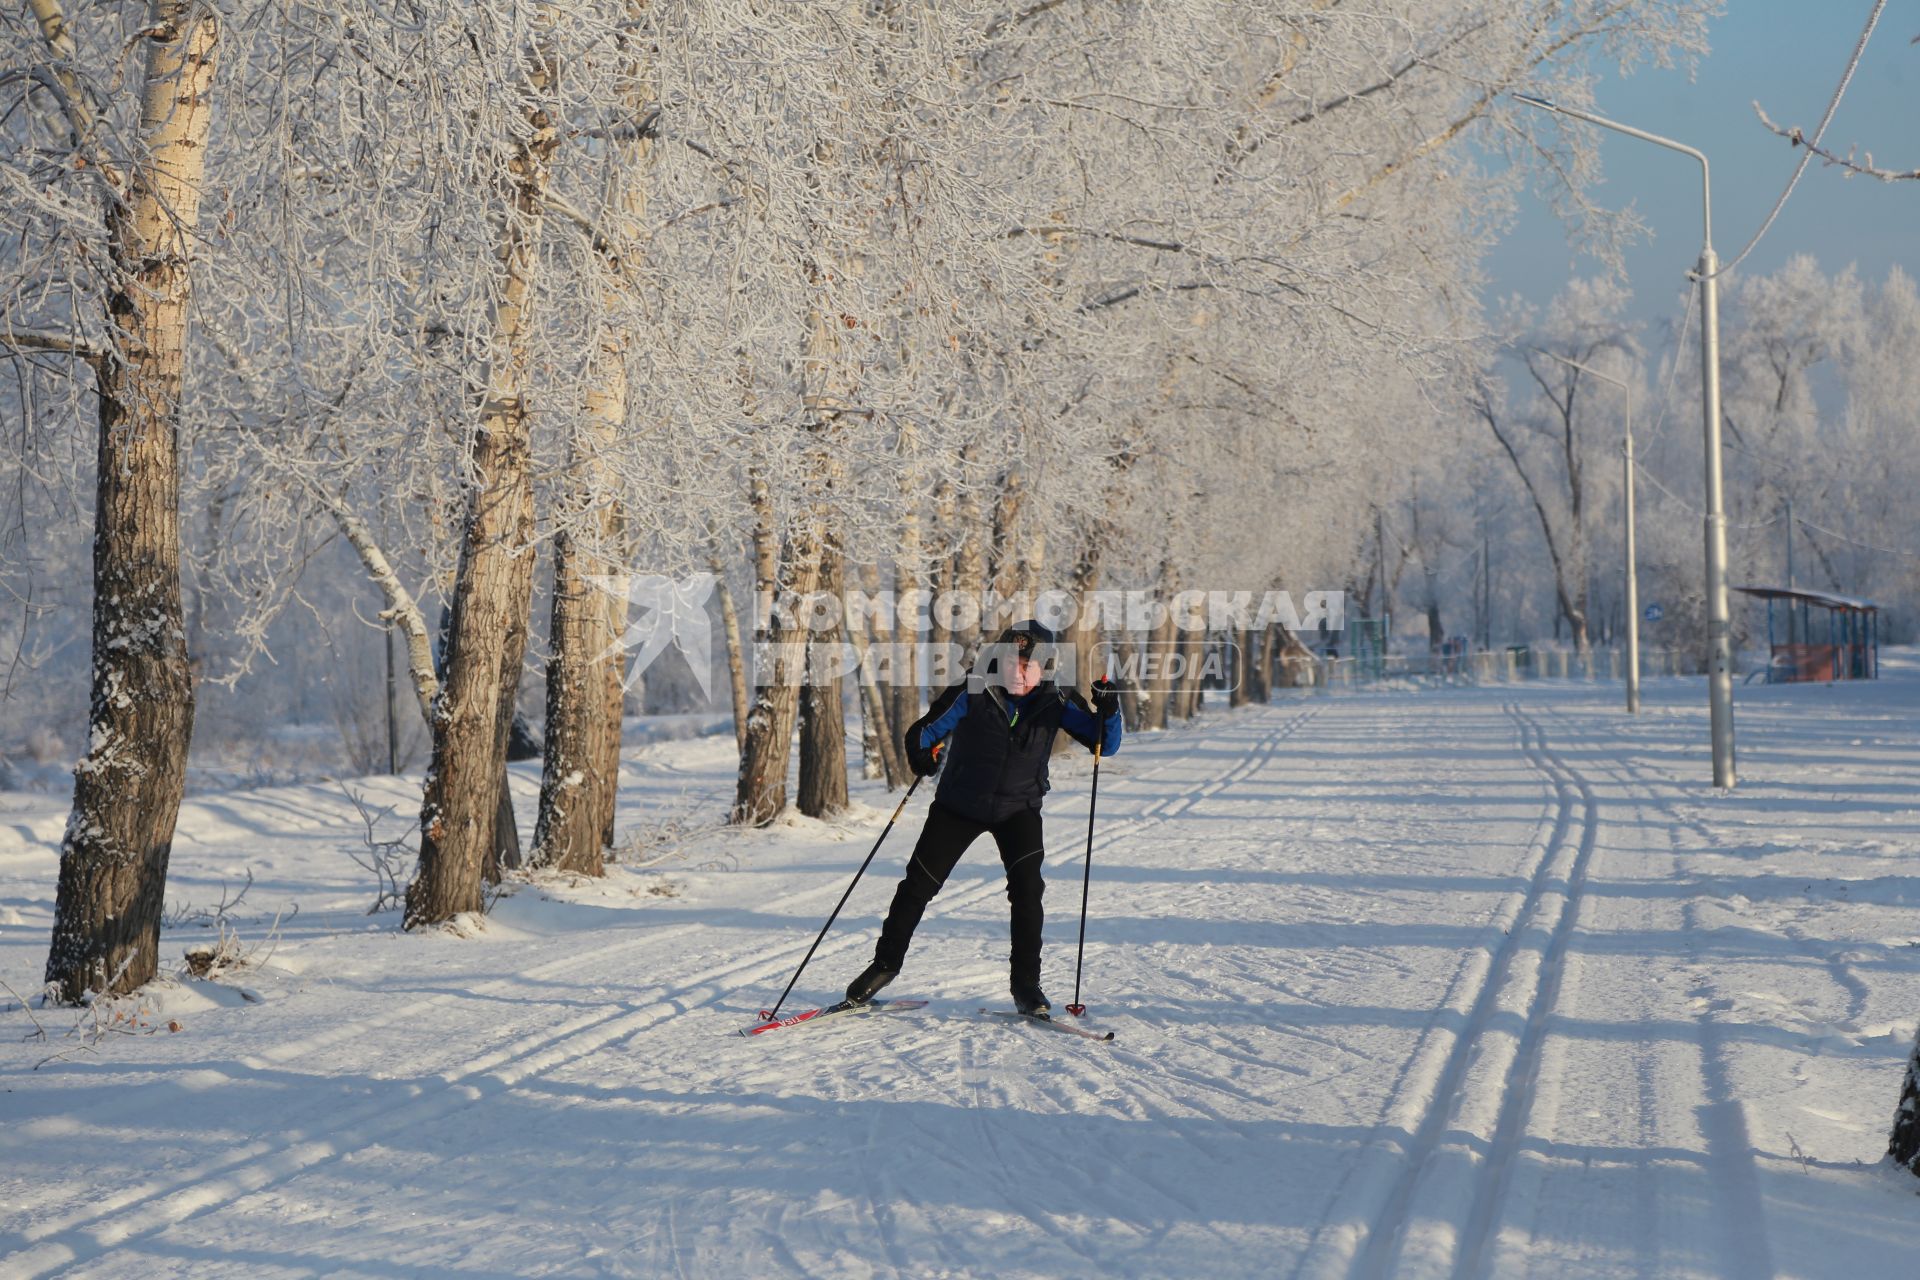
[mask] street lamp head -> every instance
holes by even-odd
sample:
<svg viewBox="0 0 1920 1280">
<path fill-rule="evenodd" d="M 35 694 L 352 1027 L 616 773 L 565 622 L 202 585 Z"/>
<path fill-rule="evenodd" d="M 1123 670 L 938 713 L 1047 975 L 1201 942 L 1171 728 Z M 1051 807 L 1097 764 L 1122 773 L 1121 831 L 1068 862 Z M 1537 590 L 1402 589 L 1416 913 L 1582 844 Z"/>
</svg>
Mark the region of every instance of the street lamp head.
<svg viewBox="0 0 1920 1280">
<path fill-rule="evenodd" d="M 1711 246 L 1711 206 L 1708 157 L 1698 149 L 1665 137 L 1612 120 L 1583 109 L 1561 105 L 1533 94 L 1514 92 L 1508 95 L 1524 104 L 1636 138 L 1688 155 L 1700 164 L 1702 175 L 1703 223 L 1703 245 Z"/>
</svg>

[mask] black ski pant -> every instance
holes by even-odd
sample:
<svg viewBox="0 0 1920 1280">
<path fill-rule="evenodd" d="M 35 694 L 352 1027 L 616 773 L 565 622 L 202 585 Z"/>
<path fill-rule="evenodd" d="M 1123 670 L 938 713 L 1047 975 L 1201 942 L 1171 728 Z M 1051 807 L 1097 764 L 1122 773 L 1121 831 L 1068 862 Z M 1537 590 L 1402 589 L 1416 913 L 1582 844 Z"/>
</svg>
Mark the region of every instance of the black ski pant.
<svg viewBox="0 0 1920 1280">
<path fill-rule="evenodd" d="M 876 962 L 888 969 L 901 970 L 913 934 L 929 902 L 936 895 L 967 848 L 983 833 L 992 834 L 1005 869 L 1011 912 L 1011 981 L 1038 984 L 1042 936 L 1044 883 L 1041 872 L 1044 855 L 1041 818 L 1038 809 L 1026 809 L 993 824 L 973 820 L 935 803 L 932 807 L 892 901 L 875 951 Z"/>
</svg>

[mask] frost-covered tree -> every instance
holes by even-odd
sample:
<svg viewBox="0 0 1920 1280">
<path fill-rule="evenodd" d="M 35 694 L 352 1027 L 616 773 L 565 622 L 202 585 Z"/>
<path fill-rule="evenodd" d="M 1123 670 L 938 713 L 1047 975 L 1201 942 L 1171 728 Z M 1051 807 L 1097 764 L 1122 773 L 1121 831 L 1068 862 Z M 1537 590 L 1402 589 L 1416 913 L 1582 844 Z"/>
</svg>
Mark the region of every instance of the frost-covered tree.
<svg viewBox="0 0 1920 1280">
<path fill-rule="evenodd" d="M 77 20 L 55 0 L 35 0 L 6 20 L 9 49 L 33 73 L 9 78 L 27 86 L 8 119 L 20 143 L 4 171 L 18 215 L 7 230 L 17 258 L 3 343 L 15 353 L 57 353 L 71 376 L 91 384 L 95 414 L 92 672 L 87 751 L 75 769 L 74 804 L 61 850 L 59 887 L 46 975 L 49 988 L 65 1001 L 130 990 L 154 976 L 166 870 L 184 779 L 194 708 L 180 580 L 180 424 L 207 145 L 217 102 L 224 21 L 211 8 L 185 0 L 155 0 L 149 9 L 88 10 Z M 130 50 L 132 75 L 121 76 L 121 49 Z"/>
<path fill-rule="evenodd" d="M 1505 394 L 1484 383 L 1472 405 L 1509 460 L 1535 512 L 1552 572 L 1557 605 L 1578 651 L 1587 653 L 1591 642 L 1593 568 L 1591 551 L 1597 517 L 1618 479 L 1618 469 L 1604 464 L 1619 453 L 1626 403 L 1620 389 L 1602 378 L 1638 383 L 1635 337 L 1620 319 L 1627 296 L 1622 286 L 1605 281 L 1574 281 L 1539 320 L 1514 326 L 1519 335 L 1509 348 L 1525 378 L 1519 392 Z"/>
<path fill-rule="evenodd" d="M 500 849 L 500 748 L 526 668 L 545 666 L 550 729 L 536 857 L 588 868 L 609 837 L 618 715 L 606 641 L 624 619 L 580 583 L 609 569 L 752 579 L 762 641 L 803 641 L 794 606 L 843 557 L 845 591 L 948 586 L 1017 596 L 1045 588 L 1326 586 L 1348 575 L 1371 528 L 1370 504 L 1472 363 L 1476 269 L 1522 176 L 1546 177 L 1574 221 L 1602 237 L 1620 223 L 1588 201 L 1593 151 L 1505 104 L 1512 87 L 1583 99 L 1595 60 L 1685 59 L 1701 49 L 1706 0 L 1327 5 L 1310 0 L 784 5 L 761 0 L 413 0 L 397 5 L 236 5 L 215 50 L 233 82 L 194 161 L 203 165 L 192 316 L 171 335 L 186 382 L 172 403 L 190 579 L 179 614 L 205 680 L 253 680 L 274 638 L 348 619 L 346 565 L 404 639 L 412 690 L 435 735 L 410 924 L 473 908 Z M 28 431 L 10 466 L 23 526 L 72 513 L 95 468 L 57 451 L 60 428 L 96 407 L 85 361 L 124 336 L 105 320 L 113 279 L 107 232 L 112 183 L 136 171 L 136 102 L 107 86 L 115 49 L 158 47 L 134 6 L 90 7 L 71 31 L 38 0 L 0 27 L 26 75 L 9 82 L 4 308 Z M 783 807 L 798 694 L 772 671 L 748 691 L 744 644 L 732 643 L 742 753 L 735 817 L 765 822 Z M 919 712 L 920 688 L 881 688 L 867 671 L 855 682 L 870 739 L 887 742 Z M 846 623 L 856 645 L 976 638 L 996 619 L 935 620 L 930 636 L 899 617 Z M 8 586 L 45 589 L 38 543 L 0 539 Z M 536 610 L 539 555 L 554 566 L 549 610 Z M 1195 705 L 1196 690 L 1167 688 L 1149 711 Z M 144 821 L 170 826 L 168 804 L 131 796 Z M 443 665 L 432 660 L 440 606 L 452 606 Z M 45 617 L 23 610 L 23 654 Z M 187 28 L 217 10 L 181 3 Z"/>
</svg>

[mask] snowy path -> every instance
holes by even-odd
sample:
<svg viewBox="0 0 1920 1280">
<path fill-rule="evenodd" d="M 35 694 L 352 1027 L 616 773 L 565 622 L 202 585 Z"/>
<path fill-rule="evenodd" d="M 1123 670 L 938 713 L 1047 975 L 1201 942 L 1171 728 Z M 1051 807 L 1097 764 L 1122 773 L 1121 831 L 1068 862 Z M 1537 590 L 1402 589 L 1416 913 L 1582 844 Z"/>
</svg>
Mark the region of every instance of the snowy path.
<svg viewBox="0 0 1920 1280">
<path fill-rule="evenodd" d="M 1706 1276 L 1906 1274 L 1920 1222 L 1911 1180 L 1875 1164 L 1920 994 L 1920 796 L 1920 674 L 1902 670 L 1878 689 L 1742 691 L 1742 789 L 1708 794 L 1696 687 L 1656 681 L 1639 724 L 1621 717 L 1606 686 L 1302 698 L 1135 742 L 1102 770 L 1086 998 L 1112 1045 L 978 1017 L 977 1006 L 1004 1004 L 1005 908 L 996 858 L 975 849 L 934 904 L 895 992 L 931 1007 L 742 1039 L 732 1033 L 780 988 L 885 816 L 699 838 L 682 858 L 593 885 L 527 885 L 501 903 L 480 939 L 397 937 L 345 855 L 358 821 L 338 790 L 316 786 L 200 798 L 184 811 L 173 894 L 205 905 L 250 865 L 257 876 L 241 936 L 257 941 L 275 910 L 299 903 L 270 957 L 224 984 L 180 983 L 151 992 L 146 1027 L 76 1050 L 71 1012 L 0 1013 L 0 1276 L 599 1275 L 666 1276 Z M 44 797 L 0 796 L 0 975 L 24 991 L 42 962 L 61 805 Z M 1060 771 L 1049 807 L 1049 992 L 1069 999 L 1086 784 L 1078 765 Z M 795 1007 L 830 997 L 862 962 L 925 805 L 918 797 L 795 994 Z M 632 752 L 623 818 L 719 802 L 731 744 L 709 739 Z M 205 932 L 186 922 L 162 944 L 169 958 Z"/>
</svg>

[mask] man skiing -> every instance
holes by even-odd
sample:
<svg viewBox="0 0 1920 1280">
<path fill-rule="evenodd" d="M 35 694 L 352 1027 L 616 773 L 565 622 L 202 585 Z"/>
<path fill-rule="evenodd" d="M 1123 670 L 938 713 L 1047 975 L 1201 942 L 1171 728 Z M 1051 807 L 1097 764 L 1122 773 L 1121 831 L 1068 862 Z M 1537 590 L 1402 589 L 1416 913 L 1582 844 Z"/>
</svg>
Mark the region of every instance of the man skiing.
<svg viewBox="0 0 1920 1280">
<path fill-rule="evenodd" d="M 1049 786 L 1047 763 L 1059 729 L 1106 757 L 1117 753 L 1123 735 L 1117 687 L 1107 678 L 1093 683 L 1091 705 L 1075 691 L 1062 693 L 1049 674 L 1059 642 L 1053 632 L 1038 622 L 1018 622 L 983 652 L 966 679 L 941 693 L 904 736 L 909 762 L 917 776 L 931 775 L 945 765 L 929 814 L 887 914 L 871 965 L 848 986 L 846 999 L 865 1004 L 899 974 L 915 927 L 965 850 L 983 833 L 992 834 L 1006 871 L 1011 912 L 1011 995 L 1020 1014 L 1046 1015 L 1051 1007 L 1039 983 L 1043 917 L 1043 835 L 1039 809 Z"/>
</svg>

